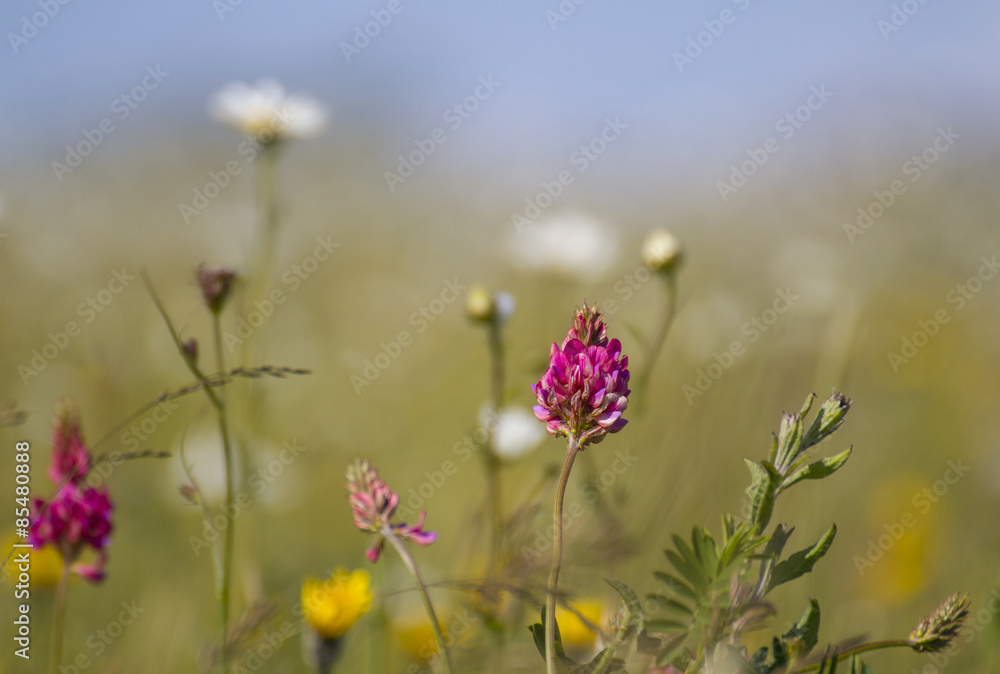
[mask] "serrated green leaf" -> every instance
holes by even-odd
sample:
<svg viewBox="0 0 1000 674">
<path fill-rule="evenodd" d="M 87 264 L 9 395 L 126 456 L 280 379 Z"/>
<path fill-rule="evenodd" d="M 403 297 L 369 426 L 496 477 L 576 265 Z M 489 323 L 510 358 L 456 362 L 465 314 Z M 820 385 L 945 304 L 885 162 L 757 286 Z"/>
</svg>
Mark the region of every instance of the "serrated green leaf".
<svg viewBox="0 0 1000 674">
<path fill-rule="evenodd" d="M 836 472 L 847 460 L 852 452 L 852 447 L 839 454 L 831 457 L 825 458 L 798 469 L 783 480 L 780 487 L 780 491 L 784 491 L 793 485 L 803 480 L 810 479 L 822 479 Z"/>
<path fill-rule="evenodd" d="M 837 532 L 837 525 L 833 524 L 815 544 L 790 556 L 787 560 L 782 561 L 773 568 L 767 587 L 767 592 L 780 585 L 795 579 L 811 571 L 816 562 L 824 556 L 832 544 Z"/>
</svg>

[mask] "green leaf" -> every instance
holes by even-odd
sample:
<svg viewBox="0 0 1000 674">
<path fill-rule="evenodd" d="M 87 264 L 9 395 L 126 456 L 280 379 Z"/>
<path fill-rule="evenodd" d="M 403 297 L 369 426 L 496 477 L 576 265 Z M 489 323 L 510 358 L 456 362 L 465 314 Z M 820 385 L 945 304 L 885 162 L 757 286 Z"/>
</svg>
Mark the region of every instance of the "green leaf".
<svg viewBox="0 0 1000 674">
<path fill-rule="evenodd" d="M 684 616 L 689 617 L 693 614 L 693 610 L 685 604 L 657 593 L 648 593 L 647 597 L 655 601 L 662 608 L 670 612 Z"/>
<path fill-rule="evenodd" d="M 759 586 L 764 587 L 770 587 L 773 570 L 779 559 L 786 543 L 794 530 L 794 527 L 788 529 L 782 524 L 778 524 L 766 546 L 763 555 L 764 558 L 760 565 L 759 578 Z"/>
<path fill-rule="evenodd" d="M 668 641 L 658 655 L 656 659 L 657 666 L 665 666 L 671 662 L 682 650 L 689 634 L 684 633 Z"/>
<path fill-rule="evenodd" d="M 704 571 L 697 556 L 684 540 L 674 534 L 673 539 L 677 552 L 667 549 L 665 553 L 668 559 L 675 568 L 691 585 L 697 592 L 702 593 L 706 590 L 710 577 Z"/>
<path fill-rule="evenodd" d="M 707 530 L 701 527 L 694 527 L 692 531 L 692 546 L 697 557 L 701 564 L 701 568 L 705 571 L 705 576 L 710 577 L 716 575 L 718 570 L 718 549 L 715 540 Z"/>
<path fill-rule="evenodd" d="M 780 477 L 774 467 L 768 462 L 759 463 L 749 459 L 744 459 L 751 473 L 752 482 L 747 492 L 751 502 L 751 507 L 749 520 L 754 531 L 760 534 L 765 529 L 770 520 L 773 510 Z"/>
<path fill-rule="evenodd" d="M 654 571 L 653 576 L 673 594 L 669 595 L 679 595 L 692 601 L 697 601 L 697 595 L 692 588 L 676 577 L 667 573 L 658 571 Z"/>
<path fill-rule="evenodd" d="M 835 390 L 823 404 L 814 421 L 802 439 L 802 450 L 819 443 L 838 429 L 842 424 L 845 417 L 851 406 L 852 402 L 842 394 Z"/>
<path fill-rule="evenodd" d="M 767 588 L 768 593 L 774 588 L 810 572 L 817 561 L 824 556 L 832 544 L 837 532 L 836 524 L 832 524 L 822 537 L 813 545 L 792 555 L 786 560 L 781 562 L 774 567 Z"/>
<path fill-rule="evenodd" d="M 640 602 L 634 591 L 627 585 L 615 579 L 609 578 L 604 578 L 605 582 L 617 592 L 621 598 L 625 609 L 625 615 L 617 634 L 614 639 L 620 643 L 645 630 L 645 615 Z"/>
<path fill-rule="evenodd" d="M 649 630 L 656 632 L 674 632 L 682 630 L 686 632 L 690 627 L 688 623 L 666 618 L 656 618 L 647 621 L 646 625 Z"/>
<path fill-rule="evenodd" d="M 541 622 L 530 625 L 528 629 L 532 634 L 534 642 L 544 662 L 546 655 L 545 632 L 546 610 L 543 605 L 540 612 L 540 616 Z M 566 655 L 561 642 L 561 636 L 557 621 L 554 628 L 554 653 L 558 662 L 562 667 L 574 666 L 578 664 Z"/>
<path fill-rule="evenodd" d="M 783 635 L 782 640 L 790 650 L 795 650 L 798 657 L 803 657 L 809 653 L 818 641 L 818 632 L 820 621 L 820 610 L 817 600 L 810 599 L 810 603 L 800 620 L 788 632 Z M 797 648 L 795 644 L 800 644 Z"/>
<path fill-rule="evenodd" d="M 852 453 L 852 449 L 850 448 L 837 455 L 819 460 L 797 470 L 786 478 L 781 484 L 780 490 L 783 491 L 800 481 L 808 479 L 819 479 L 824 478 L 830 475 L 840 468 L 847 460 Z"/>
</svg>

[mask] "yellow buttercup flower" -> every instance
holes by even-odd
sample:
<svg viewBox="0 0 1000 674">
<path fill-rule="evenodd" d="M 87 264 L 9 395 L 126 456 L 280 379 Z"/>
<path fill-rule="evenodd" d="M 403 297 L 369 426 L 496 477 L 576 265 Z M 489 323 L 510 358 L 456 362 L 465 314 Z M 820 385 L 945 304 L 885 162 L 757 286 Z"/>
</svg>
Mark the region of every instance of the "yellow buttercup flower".
<svg viewBox="0 0 1000 674">
<path fill-rule="evenodd" d="M 56 585 L 60 577 L 63 562 L 62 557 L 55 547 L 47 546 L 39 550 L 29 549 L 31 585 L 36 588 Z M 5 537 L 0 545 L 0 559 L 6 558 L 13 548 L 14 543 L 24 543 L 24 540 L 11 533 Z M 1 574 L 4 578 L 15 571 L 9 561 Z M 18 552 L 27 549 L 19 547 Z"/>
<path fill-rule="evenodd" d="M 562 606 L 556 606 L 556 618 L 563 644 L 568 647 L 589 647 L 595 644 L 597 636 L 595 630 L 582 621 L 579 616 Z M 603 603 L 598 600 L 590 599 L 584 599 L 577 602 L 570 602 L 571 607 L 593 625 L 600 625 L 603 612 Z"/>
<path fill-rule="evenodd" d="M 339 638 L 369 610 L 372 600 L 369 574 L 363 570 L 356 570 L 350 574 L 344 567 L 334 569 L 331 579 L 323 581 L 311 578 L 304 580 L 302 588 L 302 603 L 304 617 L 311 627 L 324 638 L 333 639 Z"/>
</svg>

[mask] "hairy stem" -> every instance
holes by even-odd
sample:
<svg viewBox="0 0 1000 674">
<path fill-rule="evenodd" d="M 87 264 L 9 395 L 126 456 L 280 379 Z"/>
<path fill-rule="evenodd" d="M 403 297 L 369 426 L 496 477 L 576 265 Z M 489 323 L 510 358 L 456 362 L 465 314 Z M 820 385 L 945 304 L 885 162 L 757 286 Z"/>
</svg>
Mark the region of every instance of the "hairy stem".
<svg viewBox="0 0 1000 674">
<path fill-rule="evenodd" d="M 556 674 L 554 647 L 556 621 L 555 617 L 558 581 L 562 561 L 563 543 L 562 518 L 564 497 L 569 477 L 576 455 L 580 449 L 579 439 L 572 435 L 568 440 L 567 454 L 556 490 L 553 518 L 553 558 L 548 585 L 545 627 L 546 658 L 547 674 Z"/>
<path fill-rule="evenodd" d="M 880 641 L 865 643 L 841 652 L 832 654 L 834 661 L 838 661 L 844 658 L 856 655 L 865 652 L 889 648 L 904 647 L 912 648 L 912 644 L 907 640 L 886 640 Z M 789 671 L 785 674 L 797 674 L 810 671 L 818 670 L 821 665 L 821 661 L 816 663 Z"/>
</svg>

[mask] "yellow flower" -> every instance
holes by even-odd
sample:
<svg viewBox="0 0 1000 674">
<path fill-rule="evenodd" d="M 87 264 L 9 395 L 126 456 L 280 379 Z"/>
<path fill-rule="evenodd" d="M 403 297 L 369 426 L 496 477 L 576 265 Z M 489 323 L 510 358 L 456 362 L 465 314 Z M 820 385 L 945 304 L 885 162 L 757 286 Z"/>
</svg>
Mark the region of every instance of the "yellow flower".
<svg viewBox="0 0 1000 674">
<path fill-rule="evenodd" d="M 560 605 L 556 607 L 556 618 L 563 644 L 568 647 L 589 647 L 594 645 L 597 635 L 596 631 L 582 621 L 578 615 Z M 570 606 L 590 623 L 594 625 L 600 625 L 603 612 L 603 603 L 594 599 L 585 599 L 578 602 L 571 602 Z"/>
<path fill-rule="evenodd" d="M 40 550 L 27 549 L 29 554 L 31 583 L 32 587 L 56 586 L 60 577 L 62 566 L 62 557 L 54 546 L 46 546 Z M 13 548 L 14 543 L 24 543 L 24 540 L 10 533 L 2 541 L 0 549 L 0 559 L 6 558 Z M 12 567 L 12 562 L 9 560 L 2 573 L 2 578 L 12 573 L 16 573 L 16 567 Z M 15 552 L 15 557 L 18 552 L 26 550 L 26 548 L 18 548 Z"/>
<path fill-rule="evenodd" d="M 331 579 L 324 581 L 308 578 L 302 584 L 302 603 L 304 616 L 312 628 L 323 637 L 330 639 L 339 638 L 370 609 L 372 598 L 369 575 L 363 570 L 357 570 L 351 573 L 342 567 L 334 570 Z"/>
</svg>

